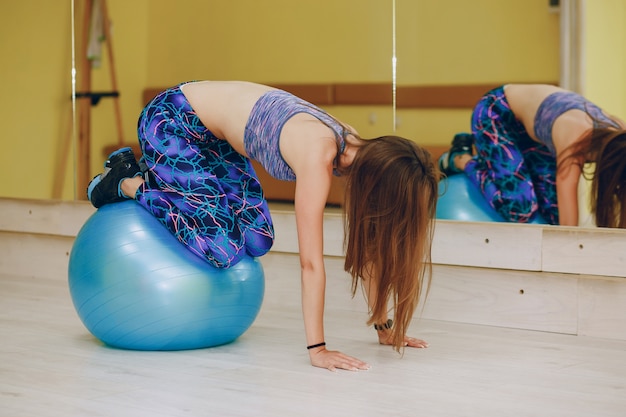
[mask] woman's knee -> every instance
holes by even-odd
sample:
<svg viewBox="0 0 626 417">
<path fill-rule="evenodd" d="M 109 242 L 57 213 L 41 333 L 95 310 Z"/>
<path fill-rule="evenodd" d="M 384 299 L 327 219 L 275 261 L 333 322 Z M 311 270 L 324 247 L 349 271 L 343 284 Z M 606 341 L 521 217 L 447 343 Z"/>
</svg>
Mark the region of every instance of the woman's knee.
<svg viewBox="0 0 626 417">
<path fill-rule="evenodd" d="M 499 199 L 492 201 L 493 208 L 506 220 L 510 222 L 525 223 L 530 221 L 538 210 L 538 204 L 536 199 L 528 195 L 518 195 L 516 196 L 500 197 Z"/>
<path fill-rule="evenodd" d="M 200 252 L 199 254 L 207 261 L 214 266 L 218 268 L 229 268 L 235 265 L 246 256 L 245 246 L 223 239 L 216 239 L 209 245 L 207 245 L 196 248 L 196 252 Z"/>
</svg>

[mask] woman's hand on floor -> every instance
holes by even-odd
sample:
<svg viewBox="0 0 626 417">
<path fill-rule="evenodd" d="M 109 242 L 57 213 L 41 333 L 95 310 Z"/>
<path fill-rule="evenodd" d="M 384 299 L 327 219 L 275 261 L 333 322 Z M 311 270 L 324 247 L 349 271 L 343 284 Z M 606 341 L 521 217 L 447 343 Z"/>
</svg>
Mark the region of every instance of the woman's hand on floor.
<svg viewBox="0 0 626 417">
<path fill-rule="evenodd" d="M 421 348 L 426 348 L 430 346 L 426 341 L 419 339 L 411 337 L 405 336 L 404 339 L 404 344 L 406 347 Z M 388 332 L 379 332 L 379 343 L 385 345 L 391 345 L 392 341 Z"/>
<path fill-rule="evenodd" d="M 335 372 L 339 369 L 347 370 L 351 371 L 368 370 L 370 369 L 370 365 L 356 358 L 344 354 L 338 351 L 332 351 L 322 348 L 314 352 L 310 352 L 310 359 L 313 366 L 325 368 L 331 371 Z"/>
</svg>

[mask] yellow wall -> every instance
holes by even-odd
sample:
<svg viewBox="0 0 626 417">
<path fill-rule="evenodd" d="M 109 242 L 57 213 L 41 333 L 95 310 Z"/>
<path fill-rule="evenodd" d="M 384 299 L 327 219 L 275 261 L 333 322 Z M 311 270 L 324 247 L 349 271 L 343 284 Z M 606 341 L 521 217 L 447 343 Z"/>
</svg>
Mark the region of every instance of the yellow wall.
<svg viewBox="0 0 626 417">
<path fill-rule="evenodd" d="M 584 41 L 587 46 L 585 50 L 584 69 L 584 95 L 610 112 L 626 120 L 626 28 L 624 24 L 626 20 L 626 2 L 622 0 L 594 0 L 587 2 L 584 10 L 585 34 Z"/>
<path fill-rule="evenodd" d="M 547 0 L 471 0 L 427 1 L 397 0 L 398 32 L 398 83 L 411 85 L 448 84 L 473 84 L 523 82 L 557 82 L 559 77 L 559 14 L 548 11 Z M 471 109 L 462 110 L 402 110 L 398 112 L 398 134 L 428 144 L 448 144 L 455 133 L 470 130 Z"/>
<path fill-rule="evenodd" d="M 23 0 L 19 1 L 1 1 L 0 6 L 0 79 L 2 83 L 0 109 L 2 151 L 0 151 L 0 196 L 46 198 L 50 196 L 52 184 L 50 178 L 59 156 L 58 144 L 61 138 L 65 136 L 71 121 L 70 105 L 71 83 L 70 2 L 66 1 Z M 66 183 L 70 188 L 71 182 L 70 178 Z"/>
<path fill-rule="evenodd" d="M 151 0 L 149 10 L 149 84 L 156 86 L 168 85 L 191 79 L 243 79 L 266 83 L 331 82 L 360 82 L 388 80 L 390 75 L 391 28 L 391 2 L 378 0 L 306 1 L 280 0 L 263 1 L 253 0 L 222 1 L 188 0 L 173 2 L 169 0 Z"/>
<path fill-rule="evenodd" d="M 72 0 L 22 0 L 0 2 L 0 76 L 3 83 L 0 110 L 2 117 L 2 151 L 0 155 L 0 196 L 20 198 L 51 198 L 55 176 L 64 171 L 62 199 L 74 199 L 76 191 L 84 195 L 84 190 L 75 190 L 73 141 L 71 129 L 72 125 Z M 146 83 L 147 20 L 145 11 L 149 0 L 119 1 L 108 1 L 110 14 L 114 21 L 114 49 L 122 98 L 124 132 L 129 137 L 135 137 L 136 116 L 142 107 L 139 96 Z M 111 99 L 103 99 L 92 111 L 93 146 L 92 165 L 97 171 L 102 165 L 101 147 L 106 143 L 113 143 L 117 140 Z M 93 71 L 93 91 L 110 91 L 111 87 L 106 56 L 102 68 Z M 83 25 L 82 0 L 75 0 L 75 40 L 78 49 L 81 39 L 81 29 Z M 68 160 L 64 167 L 60 163 L 66 155 Z M 79 68 L 77 81 L 83 72 Z"/>
<path fill-rule="evenodd" d="M 428 1 L 397 0 L 398 22 L 398 81 L 403 84 L 467 84 L 518 81 L 516 82 L 557 81 L 559 76 L 559 14 L 549 12 L 547 0 L 468 0 Z"/>
<path fill-rule="evenodd" d="M 135 124 L 142 107 L 141 92 L 145 87 L 166 86 L 193 79 L 244 79 L 262 82 L 391 82 L 392 35 L 391 0 L 318 0 L 312 3 L 289 0 L 239 0 L 235 1 L 199 0 L 107 0 L 113 24 L 113 42 L 125 141 L 135 143 Z M 548 12 L 547 0 L 451 0 L 444 2 L 425 0 L 397 0 L 398 84 L 442 84 L 556 81 L 558 77 L 558 15 Z M 0 70 L 4 84 L 0 113 L 3 117 L 3 151 L 0 155 L 1 176 L 0 197 L 50 198 L 70 112 L 71 74 L 70 0 L 26 0 L 0 2 L 0 52 L 4 58 Z M 397 133 L 427 144 L 447 143 L 455 132 L 469 129 L 469 110 L 439 111 L 399 110 Z M 393 130 L 391 109 L 386 106 L 362 107 L 348 106 L 327 109 L 356 128 L 365 136 L 383 135 Z M 111 99 L 104 99 L 92 109 L 92 138 L 91 175 L 98 173 L 103 161 L 102 148 L 118 141 Z M 106 56 L 102 68 L 93 70 L 93 90 L 111 90 Z M 74 198 L 71 157 L 64 182 L 63 199 Z M 82 28 L 81 0 L 76 0 L 78 32 Z M 622 0 L 602 0 L 608 7 Z"/>
</svg>

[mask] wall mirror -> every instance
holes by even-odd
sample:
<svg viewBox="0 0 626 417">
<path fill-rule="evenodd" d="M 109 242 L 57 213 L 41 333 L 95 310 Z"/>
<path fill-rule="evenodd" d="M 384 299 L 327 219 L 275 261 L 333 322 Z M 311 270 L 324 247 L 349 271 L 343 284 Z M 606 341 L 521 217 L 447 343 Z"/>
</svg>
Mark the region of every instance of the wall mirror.
<svg viewBox="0 0 626 417">
<path fill-rule="evenodd" d="M 399 135 L 414 138 L 429 146 L 445 148 L 455 133 L 468 130 L 472 101 L 491 86 L 506 82 L 537 82 L 556 83 L 566 79 L 572 89 L 577 89 L 575 67 L 570 64 L 575 59 L 577 27 L 572 23 L 570 34 L 564 32 L 563 10 L 566 5 L 582 3 L 578 0 L 567 0 L 556 6 L 542 0 L 505 2 L 489 0 L 468 3 L 462 0 L 453 0 L 444 7 L 437 2 L 411 0 L 324 2 L 306 5 L 282 0 L 261 4 L 252 0 L 232 3 L 185 0 L 174 4 L 164 0 L 146 0 L 129 3 L 118 0 L 106 0 L 112 35 L 115 76 L 120 94 L 119 99 L 103 97 L 99 104 L 91 107 L 90 156 L 77 156 L 89 162 L 82 178 L 90 178 L 102 163 L 104 150 L 116 143 L 112 138 L 134 143 L 136 119 L 143 105 L 143 95 L 147 87 L 166 87 L 187 79 L 243 79 L 276 84 L 314 84 L 371 85 L 372 103 L 367 106 L 347 100 L 340 106 L 328 106 L 336 116 L 355 125 L 364 136 L 386 134 L 393 130 Z M 90 71 L 90 91 L 113 92 L 111 60 L 104 41 L 101 67 Z M 84 33 L 86 0 L 71 0 L 75 11 L 76 47 L 81 48 L 88 40 Z M 75 53 L 78 68 L 77 88 L 79 92 L 85 71 L 81 71 L 81 54 Z M 116 119 L 116 100 L 121 108 L 121 122 Z M 533 22 L 534 30 L 528 31 L 528 22 Z M 383 90 L 384 99 L 375 98 Z M 75 120 L 75 126 L 80 130 L 80 120 Z M 395 92 L 391 100 L 388 88 Z M 76 188 L 79 194 L 85 183 Z M 172 21 L 185 23 L 177 27 Z"/>
<path fill-rule="evenodd" d="M 338 105 L 330 109 L 339 117 L 358 127 L 363 137 L 386 134 L 395 129 L 397 133 L 429 145 L 446 145 L 455 132 L 467 129 L 471 104 L 445 104 L 445 96 L 464 96 L 465 103 L 471 103 L 473 96 L 467 96 L 467 88 L 482 92 L 484 86 L 506 80 L 556 82 L 558 78 L 558 18 L 542 0 L 508 2 L 505 6 L 497 0 L 481 0 L 480 5 L 454 0 L 444 8 L 436 2 L 410 0 L 323 2 L 304 5 L 286 1 L 259 4 L 251 0 L 233 3 L 186 0 L 174 4 L 161 0 L 128 2 L 105 0 L 113 25 L 111 42 L 103 42 L 100 68 L 84 71 L 84 45 L 89 42 L 86 28 L 90 22 L 84 6 L 101 0 L 70 0 L 76 5 L 75 26 L 77 37 L 78 89 L 104 92 L 113 89 L 111 71 L 117 72 L 120 100 L 103 98 L 97 106 L 91 106 L 91 153 L 88 159 L 90 175 L 103 157 L 101 150 L 117 136 L 124 141 L 134 141 L 134 125 L 142 105 L 142 89 L 146 87 L 164 87 L 189 79 L 247 79 L 267 83 L 340 85 L 343 89 L 335 92 Z M 497 63 L 478 64 L 476 58 L 486 38 L 501 58 Z M 506 16 L 521 13 L 536 20 L 537 28 L 529 34 L 524 23 L 508 24 Z M 117 100 L 122 108 L 122 130 L 117 131 L 114 105 Z M 399 85 L 397 111 L 393 111 L 389 90 Z M 529 70 L 527 62 L 531 53 L 542 63 Z M 181 28 L 171 24 L 171 20 L 186 22 Z M 107 53 L 113 43 L 114 64 Z M 391 65 L 398 53 L 396 72 Z M 452 85 L 457 89 L 431 90 Z"/>
</svg>

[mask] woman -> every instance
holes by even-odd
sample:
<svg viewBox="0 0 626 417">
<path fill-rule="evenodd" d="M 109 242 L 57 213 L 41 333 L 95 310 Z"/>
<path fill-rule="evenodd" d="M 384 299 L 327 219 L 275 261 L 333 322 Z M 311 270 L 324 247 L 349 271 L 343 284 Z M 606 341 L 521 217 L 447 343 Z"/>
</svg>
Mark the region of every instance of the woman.
<svg viewBox="0 0 626 417">
<path fill-rule="evenodd" d="M 597 226 L 626 228 L 626 127 L 623 121 L 607 114 L 594 104 L 577 94 L 552 85 L 538 85 L 510 84 L 495 89 L 485 94 L 475 107 L 472 118 L 472 136 L 458 135 L 453 142 L 451 150 L 440 157 L 439 167 L 448 175 L 464 172 L 481 190 L 492 207 L 507 220 L 515 222 L 528 222 L 537 211 L 551 224 L 578 225 L 579 213 L 587 208 L 578 207 L 578 183 L 586 163 L 595 164 L 595 172 L 592 177 L 590 209 Z M 478 154 L 472 156 L 472 139 Z"/>
<path fill-rule="evenodd" d="M 139 121 L 139 139 L 147 172 L 147 182 L 129 150 L 120 150 L 110 156 L 103 174 L 95 177 L 88 189 L 89 197 L 95 207 L 132 197 L 163 223 L 190 249 L 217 267 L 228 268 L 245 255 L 260 256 L 269 250 L 273 241 L 271 217 L 249 158 L 256 160 L 273 176 L 281 180 L 296 181 L 295 208 L 301 268 L 302 301 L 307 347 L 312 365 L 333 370 L 337 368 L 352 370 L 369 369 L 365 362 L 339 352 L 326 349 L 323 325 L 325 274 L 323 254 L 323 213 L 333 174 L 346 176 L 346 199 L 347 251 L 345 268 L 353 278 L 353 297 L 360 279 L 363 284 L 370 308 L 369 324 L 375 324 L 380 343 L 392 345 L 398 351 L 405 346 L 426 347 L 425 341 L 405 336 L 420 295 L 423 281 L 430 276 L 430 250 L 437 193 L 438 170 L 427 152 L 411 141 L 392 136 L 363 141 L 354 129 L 338 121 L 319 108 L 286 92 L 262 85 L 245 82 L 202 81 L 183 84 L 162 92 L 143 111 Z M 395 320 L 388 320 L 388 302 L 392 303 Z"/>
</svg>

